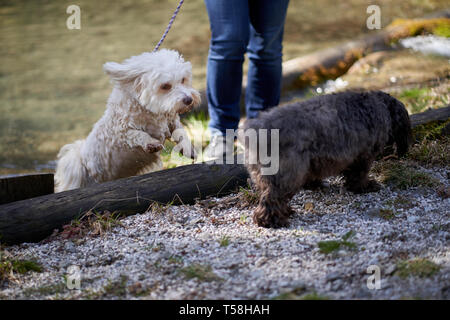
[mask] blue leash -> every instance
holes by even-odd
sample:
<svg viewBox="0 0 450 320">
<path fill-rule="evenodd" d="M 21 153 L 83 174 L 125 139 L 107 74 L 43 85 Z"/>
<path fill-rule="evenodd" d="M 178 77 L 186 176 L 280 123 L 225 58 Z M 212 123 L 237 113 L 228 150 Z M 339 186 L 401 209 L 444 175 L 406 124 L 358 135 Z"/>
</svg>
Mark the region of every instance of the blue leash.
<svg viewBox="0 0 450 320">
<path fill-rule="evenodd" d="M 153 52 L 156 52 L 159 48 L 167 35 L 182 5 L 184 1 L 185 0 L 180 0 L 180 1 L 170 20 L 168 25 L 162 37 L 154 49 Z"/>
</svg>

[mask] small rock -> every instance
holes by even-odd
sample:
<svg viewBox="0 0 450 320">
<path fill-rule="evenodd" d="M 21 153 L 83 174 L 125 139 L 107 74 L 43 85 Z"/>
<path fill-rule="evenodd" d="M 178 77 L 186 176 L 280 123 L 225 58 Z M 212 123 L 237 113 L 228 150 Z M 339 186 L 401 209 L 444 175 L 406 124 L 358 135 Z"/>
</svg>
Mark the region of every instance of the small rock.
<svg viewBox="0 0 450 320">
<path fill-rule="evenodd" d="M 385 269 L 384 273 L 385 275 L 389 275 L 393 274 L 396 270 L 397 268 L 395 264 L 389 266 Z"/>
<path fill-rule="evenodd" d="M 341 275 L 337 272 L 331 272 L 333 273 L 329 273 L 326 277 L 326 280 L 331 282 L 335 280 L 340 278 Z"/>
<path fill-rule="evenodd" d="M 73 242 L 71 241 L 69 241 L 65 243 L 64 248 L 66 251 L 71 252 L 71 253 L 76 252 L 76 248 Z"/>
<path fill-rule="evenodd" d="M 380 209 L 378 208 L 372 208 L 363 213 L 365 217 L 372 219 L 376 218 L 380 218 Z"/>
</svg>

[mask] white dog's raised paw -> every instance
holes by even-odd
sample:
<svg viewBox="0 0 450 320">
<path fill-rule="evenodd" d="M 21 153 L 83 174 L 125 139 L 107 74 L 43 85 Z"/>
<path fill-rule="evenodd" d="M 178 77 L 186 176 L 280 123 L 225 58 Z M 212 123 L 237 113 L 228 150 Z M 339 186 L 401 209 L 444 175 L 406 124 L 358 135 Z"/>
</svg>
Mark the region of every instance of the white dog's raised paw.
<svg viewBox="0 0 450 320">
<path fill-rule="evenodd" d="M 145 149 L 146 152 L 153 153 L 157 152 L 163 149 L 163 145 L 161 144 L 147 144 L 146 148 Z"/>
</svg>

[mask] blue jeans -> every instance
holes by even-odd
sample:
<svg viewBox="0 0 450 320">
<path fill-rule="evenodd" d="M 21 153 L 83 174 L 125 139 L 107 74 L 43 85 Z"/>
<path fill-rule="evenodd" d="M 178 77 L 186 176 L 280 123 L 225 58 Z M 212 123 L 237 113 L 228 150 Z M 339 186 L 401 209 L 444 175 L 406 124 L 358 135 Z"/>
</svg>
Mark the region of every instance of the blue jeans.
<svg viewBox="0 0 450 320">
<path fill-rule="evenodd" d="M 253 118 L 258 116 L 259 111 L 278 105 L 280 97 L 281 85 L 282 44 L 285 18 L 289 0 L 205 0 L 211 28 L 211 39 L 207 67 L 207 96 L 210 119 L 209 126 L 213 134 L 225 134 L 225 129 L 237 129 L 240 118 L 240 101 L 242 82 L 244 54 L 248 54 L 249 62 L 248 79 L 245 98 L 247 118 Z"/>
</svg>

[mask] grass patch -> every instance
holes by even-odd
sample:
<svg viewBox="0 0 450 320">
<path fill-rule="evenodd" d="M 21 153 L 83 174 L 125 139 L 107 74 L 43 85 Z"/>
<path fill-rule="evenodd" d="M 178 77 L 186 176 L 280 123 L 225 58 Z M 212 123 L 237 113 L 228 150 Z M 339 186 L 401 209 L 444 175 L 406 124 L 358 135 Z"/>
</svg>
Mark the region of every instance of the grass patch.
<svg viewBox="0 0 450 320">
<path fill-rule="evenodd" d="M 410 114 L 418 113 L 426 111 L 429 107 L 446 106 L 450 102 L 448 94 L 439 94 L 433 88 L 423 87 L 407 89 L 402 91 L 395 95 L 398 99 L 404 103 L 406 107 Z"/>
<path fill-rule="evenodd" d="M 421 258 L 409 260 L 404 260 L 400 261 L 397 265 L 397 270 L 395 274 L 402 278 L 406 278 L 410 276 L 415 276 L 423 278 L 426 277 L 430 277 L 439 271 L 441 267 L 430 260 Z"/>
<path fill-rule="evenodd" d="M 437 186 L 439 184 L 437 180 L 432 177 L 428 174 L 414 169 L 400 162 L 395 162 L 389 161 L 384 163 L 383 164 L 381 170 L 381 179 L 383 183 L 387 183 L 398 189 L 405 190 L 414 187 L 429 187 L 429 188 Z"/>
<path fill-rule="evenodd" d="M 355 250 L 357 246 L 356 243 L 349 241 L 349 239 L 353 237 L 356 233 L 352 230 L 351 230 L 344 235 L 341 240 L 336 240 L 322 241 L 318 242 L 318 246 L 320 250 L 321 253 L 328 254 L 336 251 L 344 247 L 349 248 L 347 249 Z"/>
<path fill-rule="evenodd" d="M 63 293 L 67 288 L 66 284 L 65 283 L 61 281 L 51 285 L 47 285 L 35 288 L 30 288 L 24 289 L 23 294 L 28 297 L 31 296 L 35 295 L 44 296 L 57 295 Z"/>
<path fill-rule="evenodd" d="M 301 300 L 329 300 L 329 297 L 322 295 L 317 294 L 319 293 L 313 292 L 312 293 L 306 294 L 301 297 Z"/>
<path fill-rule="evenodd" d="M 396 216 L 395 212 L 391 209 L 383 208 L 384 209 L 380 209 L 379 214 L 382 219 L 387 220 L 391 220 Z"/>
<path fill-rule="evenodd" d="M 416 141 L 430 140 L 443 139 L 448 138 L 448 132 L 447 137 L 443 131 L 446 127 L 450 125 L 450 119 L 444 121 L 436 121 L 421 125 L 417 126 L 418 127 L 413 128 L 413 135 Z"/>
<path fill-rule="evenodd" d="M 421 112 L 429 106 L 430 100 L 429 95 L 431 91 L 429 88 L 414 88 L 412 89 L 408 89 L 401 92 L 398 96 L 399 100 L 401 100 L 405 105 L 410 114 Z"/>
<path fill-rule="evenodd" d="M 239 192 L 240 198 L 244 201 L 246 205 L 251 206 L 255 205 L 257 204 L 259 200 L 259 196 L 257 192 L 250 187 L 245 188 L 243 187 L 239 187 Z"/>
<path fill-rule="evenodd" d="M 181 256 L 173 255 L 168 258 L 168 263 L 171 264 L 182 264 L 183 262 L 183 258 Z"/>
<path fill-rule="evenodd" d="M 400 195 L 395 198 L 394 199 L 385 201 L 384 204 L 390 207 L 398 208 L 409 209 L 413 207 L 413 202 L 408 198 L 404 196 Z"/>
<path fill-rule="evenodd" d="M 37 261 L 33 260 L 17 259 L 12 259 L 8 257 L 0 250 L 0 283 L 7 280 L 14 278 L 14 274 L 25 274 L 29 272 L 36 272 L 40 273 L 43 269 L 41 265 Z"/>
<path fill-rule="evenodd" d="M 180 271 L 187 279 L 191 279 L 195 278 L 201 281 L 205 281 L 208 282 L 212 281 L 223 280 L 212 271 L 212 267 L 209 265 L 193 264 L 191 265 L 180 269 Z"/>
<path fill-rule="evenodd" d="M 450 137 L 443 137 L 442 139 L 438 140 L 431 141 L 427 139 L 423 139 L 420 143 L 414 145 L 409 151 L 407 155 L 408 158 L 417 162 L 423 165 L 431 165 L 448 166 L 450 162 Z"/>
<path fill-rule="evenodd" d="M 230 243 L 230 238 L 227 236 L 223 236 L 219 241 L 220 246 L 223 247 L 227 247 Z"/>
<path fill-rule="evenodd" d="M 127 291 L 127 287 L 126 286 L 128 279 L 128 277 L 124 275 L 120 275 L 120 279 L 117 281 L 112 282 L 110 281 L 103 289 L 105 295 L 109 295 L 117 297 L 121 297 L 126 295 Z"/>
<path fill-rule="evenodd" d="M 297 288 L 291 291 L 282 293 L 279 295 L 273 298 L 273 300 L 329 300 L 329 297 L 322 295 L 320 295 L 314 291 L 309 293 L 305 293 L 305 288 Z"/>
<path fill-rule="evenodd" d="M 112 212 L 112 213 L 106 210 L 101 213 L 90 210 L 79 218 L 71 221 L 71 223 L 67 225 L 63 226 L 63 230 L 57 235 L 65 239 L 74 239 L 83 237 L 89 234 L 92 236 L 100 236 L 111 230 L 115 227 L 121 225 L 120 219 L 121 219 L 125 216 L 118 211 Z"/>
<path fill-rule="evenodd" d="M 154 214 L 162 214 L 164 213 L 173 205 L 174 201 L 173 199 L 172 201 L 166 204 L 161 203 L 156 201 L 153 201 L 147 210 L 147 212 L 149 211 Z"/>
<path fill-rule="evenodd" d="M 247 221 L 248 216 L 244 213 L 243 212 L 240 216 L 239 221 L 240 224 L 244 224 L 248 222 Z"/>
<path fill-rule="evenodd" d="M 407 157 L 424 165 L 432 165 L 447 166 L 450 162 L 450 138 L 449 134 L 450 124 L 450 119 L 443 121 L 437 121 L 415 127 L 413 130 L 413 135 L 416 142 L 410 149 L 408 152 Z"/>
</svg>

